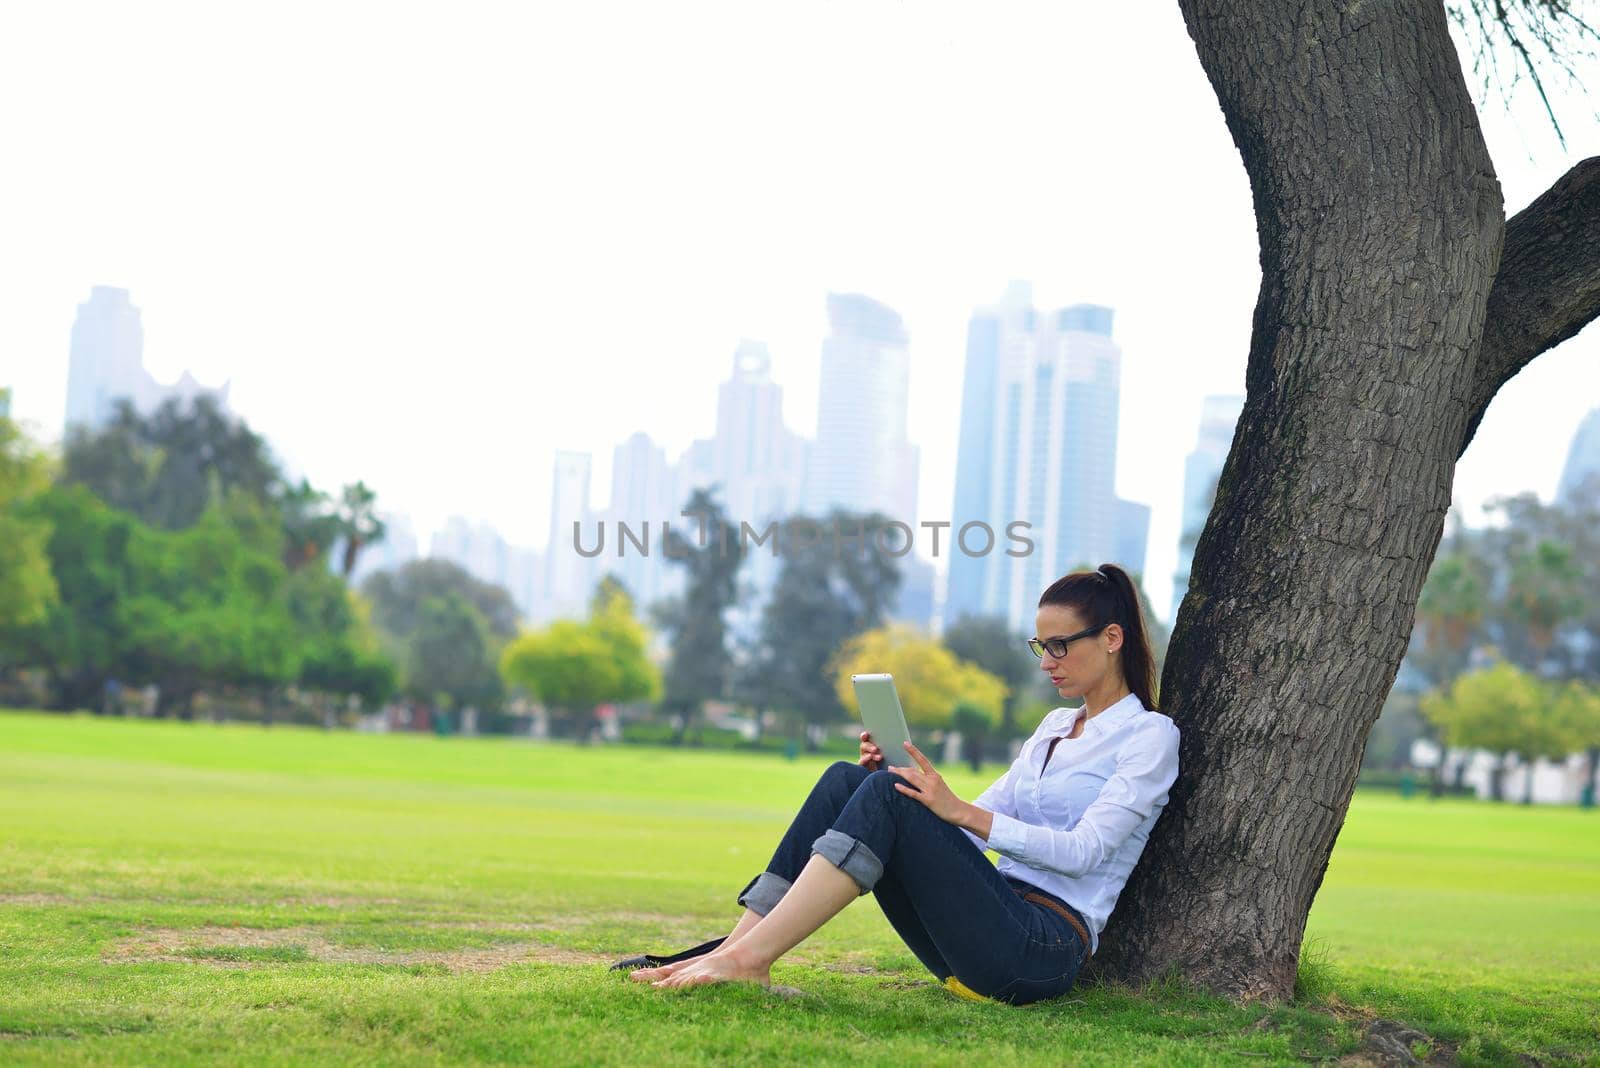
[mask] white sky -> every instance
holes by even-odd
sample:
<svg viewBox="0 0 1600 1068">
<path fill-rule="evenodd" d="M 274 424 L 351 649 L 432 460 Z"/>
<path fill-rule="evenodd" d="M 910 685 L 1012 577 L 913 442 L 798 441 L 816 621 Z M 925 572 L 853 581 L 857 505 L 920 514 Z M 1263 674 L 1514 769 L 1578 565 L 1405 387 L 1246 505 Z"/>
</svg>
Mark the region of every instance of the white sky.
<svg viewBox="0 0 1600 1068">
<path fill-rule="evenodd" d="M 128 287 L 144 315 L 147 367 L 168 382 L 187 367 L 206 383 L 233 382 L 233 405 L 295 465 L 327 489 L 361 477 L 426 532 L 454 513 L 490 522 L 516 543 L 544 543 L 554 449 L 594 452 L 597 505 L 605 502 L 611 446 L 640 429 L 677 451 L 712 429 L 716 391 L 741 336 L 769 342 L 792 426 L 812 433 L 826 290 L 863 291 L 899 309 L 912 336 L 910 436 L 922 447 L 921 519 L 949 519 L 966 317 L 1014 278 L 1032 279 L 1041 306 L 1090 301 L 1114 305 L 1124 361 L 1118 492 L 1154 506 L 1147 586 L 1164 613 L 1175 559 L 1183 457 L 1193 444 L 1202 394 L 1241 391 L 1258 270 L 1247 182 L 1174 3 L 742 3 L 723 4 L 27 4 L 0 8 L 0 150 L 0 383 L 16 387 L 15 413 L 46 438 L 60 433 L 71 319 L 94 283 Z M 1572 431 L 1600 397 L 1600 333 L 1593 329 L 1539 360 L 1500 393 L 1457 474 L 1458 501 L 1529 489 L 1551 497 Z M 1482 110 L 1509 208 L 1515 211 L 1600 143 L 1593 101 L 1556 87 L 1571 151 L 1559 148 L 1530 93 L 1509 117 L 1496 102 Z"/>
</svg>

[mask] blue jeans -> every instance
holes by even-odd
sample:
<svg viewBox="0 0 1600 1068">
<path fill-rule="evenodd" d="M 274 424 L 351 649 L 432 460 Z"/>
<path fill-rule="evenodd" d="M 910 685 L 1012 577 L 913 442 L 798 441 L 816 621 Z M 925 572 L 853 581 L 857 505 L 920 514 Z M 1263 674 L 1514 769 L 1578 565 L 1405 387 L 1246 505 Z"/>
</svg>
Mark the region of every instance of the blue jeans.
<svg viewBox="0 0 1600 1068">
<path fill-rule="evenodd" d="M 972 991 L 1018 1005 L 1056 997 L 1069 991 L 1090 949 L 1060 909 L 1067 909 L 1082 924 L 1082 916 L 1063 901 L 1026 883 L 1004 877 L 966 834 L 894 788 L 900 776 L 840 761 L 825 771 L 787 830 L 768 865 L 739 895 L 739 903 L 764 916 L 775 906 L 815 852 L 854 878 L 864 893 L 871 891 L 891 925 L 921 962 L 942 981 L 952 975 Z"/>
</svg>

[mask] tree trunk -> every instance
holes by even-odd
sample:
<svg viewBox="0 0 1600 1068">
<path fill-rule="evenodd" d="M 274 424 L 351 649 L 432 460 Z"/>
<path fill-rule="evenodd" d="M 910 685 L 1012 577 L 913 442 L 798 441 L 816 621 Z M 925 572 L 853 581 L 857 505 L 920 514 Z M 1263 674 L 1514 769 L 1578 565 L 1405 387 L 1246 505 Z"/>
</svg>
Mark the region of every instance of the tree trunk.
<svg viewBox="0 0 1600 1068">
<path fill-rule="evenodd" d="M 1162 708 L 1182 729 L 1180 779 L 1096 956 L 1100 973 L 1136 981 L 1174 970 L 1203 987 L 1240 999 L 1292 997 L 1306 918 L 1346 813 L 1365 745 L 1407 646 L 1418 596 L 1441 536 L 1456 460 L 1470 420 L 1468 395 L 1504 230 L 1500 192 L 1439 3 L 1287 3 L 1280 0 L 1183 0 L 1181 7 L 1253 186 L 1263 272 L 1248 363 L 1246 402 L 1196 554 L 1161 680 Z"/>
<path fill-rule="evenodd" d="M 1252 185 L 1263 271 L 1247 371 L 1247 399 L 1195 557 L 1163 672 L 1162 708 L 1182 729 L 1179 780 L 1105 933 L 1094 971 L 1131 982 L 1176 972 L 1198 985 L 1239 999 L 1291 997 L 1305 921 L 1345 816 L 1366 741 L 1406 650 L 1420 590 L 1440 539 L 1456 464 L 1498 388 L 1530 361 L 1600 315 L 1600 158 L 1581 162 L 1509 223 L 1440 4 L 1431 0 L 1288 3 L 1284 0 L 1179 0 Z"/>
</svg>

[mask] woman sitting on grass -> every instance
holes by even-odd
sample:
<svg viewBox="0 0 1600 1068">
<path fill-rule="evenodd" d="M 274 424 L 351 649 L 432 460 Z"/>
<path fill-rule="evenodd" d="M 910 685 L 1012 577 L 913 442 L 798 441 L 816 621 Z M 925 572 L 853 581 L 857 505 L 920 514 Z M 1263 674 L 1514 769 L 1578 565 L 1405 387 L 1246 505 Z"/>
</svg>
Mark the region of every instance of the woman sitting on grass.
<svg viewBox="0 0 1600 1068">
<path fill-rule="evenodd" d="M 1154 708 L 1152 655 L 1135 587 L 1124 570 L 1108 563 L 1093 571 L 1071 573 L 1052 584 L 1041 597 L 1030 647 L 1062 697 L 1083 697 L 1081 708 L 1058 708 L 1047 715 L 1007 772 L 972 803 L 957 798 L 928 760 L 908 742 L 916 768 L 883 767 L 882 754 L 863 731 L 858 764 L 836 763 L 823 774 L 781 841 L 768 866 L 738 896 L 745 913 L 721 945 L 705 956 L 633 973 L 633 979 L 668 988 L 740 980 L 768 983 L 771 964 L 841 911 L 856 896 L 871 891 L 897 933 L 924 964 L 955 993 L 1023 1004 L 1066 994 L 1091 953 L 1164 805 L 1178 767 L 1178 729 Z M 985 848 L 1000 854 L 998 867 L 987 860 Z"/>
</svg>

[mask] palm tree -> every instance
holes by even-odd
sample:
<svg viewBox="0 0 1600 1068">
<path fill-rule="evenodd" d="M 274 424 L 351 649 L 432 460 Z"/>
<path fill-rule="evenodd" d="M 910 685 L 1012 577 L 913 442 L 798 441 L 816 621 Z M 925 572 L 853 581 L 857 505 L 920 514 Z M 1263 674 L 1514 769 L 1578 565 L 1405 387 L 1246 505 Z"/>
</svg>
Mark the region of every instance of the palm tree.
<svg viewBox="0 0 1600 1068">
<path fill-rule="evenodd" d="M 1585 607 L 1580 588 L 1582 570 L 1574 558 L 1570 548 L 1552 541 L 1541 540 L 1529 551 L 1518 554 L 1512 561 L 1506 605 L 1509 614 L 1525 626 L 1534 654 L 1532 667 L 1538 668 L 1554 640 L 1555 630 L 1562 624 L 1581 615 Z"/>
<path fill-rule="evenodd" d="M 339 518 L 326 510 L 327 495 L 311 486 L 303 477 L 298 485 L 290 486 L 282 492 L 279 503 L 283 518 L 284 534 L 284 563 L 291 571 L 321 558 L 326 553 L 341 531 Z"/>
<path fill-rule="evenodd" d="M 1436 559 L 1419 597 L 1416 615 L 1425 623 L 1425 641 L 1430 652 L 1447 652 L 1458 657 L 1465 653 L 1487 610 L 1485 586 L 1478 568 L 1469 557 L 1460 552 Z"/>
<path fill-rule="evenodd" d="M 339 534 L 345 539 L 342 561 L 342 573 L 347 582 L 353 572 L 360 552 L 366 546 L 382 540 L 386 532 L 385 524 L 375 513 L 376 494 L 362 481 L 343 487 L 337 513 Z"/>
</svg>

